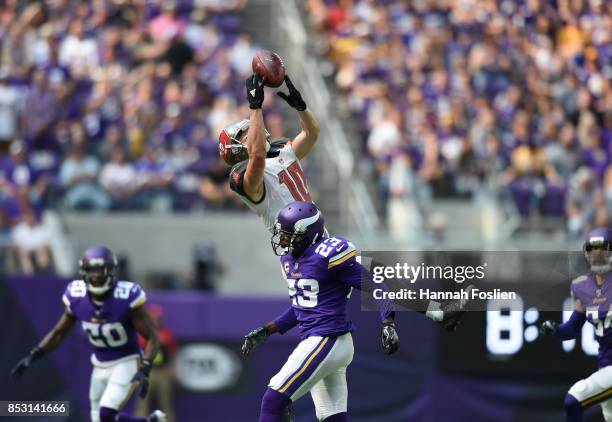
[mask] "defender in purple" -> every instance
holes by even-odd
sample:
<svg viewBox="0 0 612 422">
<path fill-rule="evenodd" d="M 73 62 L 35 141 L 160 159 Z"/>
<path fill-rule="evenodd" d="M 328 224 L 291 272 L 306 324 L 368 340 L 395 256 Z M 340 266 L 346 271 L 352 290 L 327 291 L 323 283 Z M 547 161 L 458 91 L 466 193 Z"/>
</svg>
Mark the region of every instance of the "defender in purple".
<svg viewBox="0 0 612 422">
<path fill-rule="evenodd" d="M 572 295 L 575 300 L 575 309 L 568 321 L 558 325 L 552 321 L 546 321 L 542 324 L 541 332 L 546 335 L 554 335 L 563 340 L 574 339 L 580 331 L 585 322 L 590 322 L 595 328 L 595 333 L 599 346 L 599 354 L 598 358 L 599 370 L 588 377 L 575 383 L 570 389 L 565 398 L 566 417 L 568 422 L 576 422 L 583 421 L 583 409 L 597 404 L 601 404 L 604 417 L 606 421 L 612 421 L 612 268 L 612 230 L 607 228 L 597 228 L 590 233 L 584 245 L 583 252 L 591 270 L 588 274 L 579 277 L 573 280 L 571 288 Z"/>
<path fill-rule="evenodd" d="M 281 210 L 277 217 L 272 238 L 272 248 L 280 258 L 284 276 L 288 284 L 291 306 L 279 317 L 262 327 L 255 329 L 245 337 L 242 351 L 245 355 L 275 332 L 284 333 L 295 326 L 299 327 L 301 340 L 279 372 L 270 381 L 261 403 L 260 422 L 279 422 L 290 415 L 292 402 L 310 392 L 315 405 L 317 419 L 328 422 L 347 422 L 347 395 L 346 370 L 353 358 L 352 325 L 346 314 L 346 305 L 353 288 L 372 288 L 372 283 L 362 282 L 362 275 L 368 273 L 356 259 L 356 248 L 348 240 L 337 237 L 325 237 L 323 217 L 317 206 L 309 202 L 294 202 Z M 394 314 L 391 302 L 385 302 L 381 311 L 382 326 L 381 339 L 383 350 L 387 355 L 393 353 L 398 349 L 399 339 L 394 327 Z"/>
<path fill-rule="evenodd" d="M 163 412 L 156 410 L 148 418 L 134 417 L 118 412 L 130 397 L 135 387 L 139 386 L 139 396 L 145 397 L 148 387 L 148 380 L 152 360 L 159 350 L 160 345 L 153 322 L 144 305 L 146 298 L 145 293 L 137 283 L 116 280 L 115 273 L 117 264 L 114 256 L 110 250 L 102 246 L 88 248 L 79 263 L 82 280 L 74 280 L 67 287 L 62 299 L 66 307 L 58 323 L 28 355 L 19 362 L 13 371 L 13 376 L 20 377 L 35 361 L 59 346 L 76 322 L 80 321 L 82 328 L 87 334 L 93 349 L 92 359 L 93 369 L 90 385 L 91 418 L 92 422 L 165 422 L 166 418 Z M 144 355 L 137 342 L 137 333 L 148 339 L 147 345 Z"/>
</svg>

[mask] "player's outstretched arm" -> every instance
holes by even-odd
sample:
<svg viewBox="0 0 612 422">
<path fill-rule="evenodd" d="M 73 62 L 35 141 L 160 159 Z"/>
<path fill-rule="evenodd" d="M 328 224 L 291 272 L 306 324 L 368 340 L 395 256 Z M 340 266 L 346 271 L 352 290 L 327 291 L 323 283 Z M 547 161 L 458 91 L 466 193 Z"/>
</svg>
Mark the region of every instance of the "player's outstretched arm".
<svg viewBox="0 0 612 422">
<path fill-rule="evenodd" d="M 248 356 L 253 349 L 265 341 L 269 336 L 278 331 L 277 327 L 275 326 L 274 322 L 270 322 L 264 326 L 256 328 L 250 332 L 244 337 L 244 341 L 241 350 L 242 353 L 245 357 Z"/>
<path fill-rule="evenodd" d="M 32 363 L 41 358 L 46 354 L 58 347 L 73 327 L 76 319 L 66 309 L 55 326 L 53 328 L 41 341 L 36 347 L 34 347 L 26 357 L 22 358 L 14 368 L 12 372 L 12 376 L 17 378 L 21 377 L 26 370 L 32 365 Z"/>
<path fill-rule="evenodd" d="M 399 336 L 396 330 L 395 323 L 395 313 L 393 304 L 390 300 L 386 300 L 379 304 L 381 309 L 380 312 L 382 321 L 381 332 L 381 346 L 385 355 L 390 355 L 396 352 L 399 348 Z M 361 277 L 360 289 L 369 293 L 372 293 L 376 286 L 372 279 L 371 273 L 362 265 L 356 262 L 355 264 L 359 270 Z M 355 275 L 353 269 L 348 272 L 353 274 L 349 278 L 354 279 Z M 377 286 L 384 290 L 387 288 L 383 285 Z"/>
<path fill-rule="evenodd" d="M 247 134 L 247 147 L 249 159 L 244 176 L 243 188 L 245 192 L 252 201 L 256 202 L 260 201 L 264 193 L 264 185 L 263 180 L 266 155 L 266 142 L 263 117 L 261 108 L 263 103 L 264 95 L 264 88 L 263 81 L 259 79 L 256 75 L 251 75 L 246 82 L 247 97 L 249 101 L 250 113 L 250 122 Z"/>
<path fill-rule="evenodd" d="M 294 311 L 292 307 L 289 307 L 286 311 L 274 320 L 264 326 L 256 328 L 246 335 L 242 348 L 242 353 L 244 356 L 248 356 L 252 350 L 267 339 L 271 335 L 278 332 L 278 333 L 283 334 L 295 326 L 298 322 Z"/>
<path fill-rule="evenodd" d="M 349 243 L 335 257 L 331 257 L 329 266 L 334 269 L 337 279 L 342 282 L 346 283 L 355 288 L 369 293 L 373 292 L 375 288 L 384 288 L 384 285 L 377 286 L 373 281 L 371 273 L 362 265 L 356 259 L 356 252 L 353 245 Z M 376 304 L 380 306 L 380 312 L 382 324 L 381 331 L 381 343 L 384 354 L 389 355 L 395 353 L 399 348 L 399 337 L 395 327 L 395 313 L 393 303 L 386 299 Z"/>
<path fill-rule="evenodd" d="M 292 148 L 298 159 L 301 160 L 309 154 L 316 142 L 319 135 L 320 129 L 317 121 L 310 109 L 308 109 L 300 93 L 295 87 L 287 74 L 285 77 L 285 83 L 289 91 L 289 95 L 279 91 L 277 95 L 283 99 L 293 108 L 298 112 L 302 130 L 294 139 L 291 143 Z"/>
<path fill-rule="evenodd" d="M 540 327 L 540 333 L 547 336 L 554 335 L 562 340 L 569 340 L 575 338 L 578 334 L 586 321 L 586 317 L 585 310 L 578 298 L 575 302 L 575 309 L 569 319 L 564 323 L 558 324 L 554 321 L 549 321 L 551 320 L 544 321 Z"/>
<path fill-rule="evenodd" d="M 149 382 L 149 376 L 153 360 L 159 351 L 160 347 L 160 343 L 154 323 L 150 315 L 144 306 L 139 306 L 132 311 L 132 322 L 138 333 L 147 340 L 147 344 L 142 362 L 137 372 L 132 379 L 132 382 L 138 382 L 139 389 L 138 394 L 143 399 L 147 394 Z"/>
<path fill-rule="evenodd" d="M 342 249 L 338 255 L 341 258 L 332 257 L 330 260 L 329 268 L 333 268 L 337 279 L 357 289 L 371 294 L 376 288 L 386 289 L 385 284 L 378 284 L 374 283 L 371 273 L 360 263 L 356 259 L 356 252 L 353 245 L 349 244 L 348 249 Z M 380 307 L 381 322 L 393 322 L 395 315 L 395 308 L 392 301 L 388 299 L 376 301 L 376 305 Z M 336 265 L 337 261 L 341 263 Z"/>
</svg>

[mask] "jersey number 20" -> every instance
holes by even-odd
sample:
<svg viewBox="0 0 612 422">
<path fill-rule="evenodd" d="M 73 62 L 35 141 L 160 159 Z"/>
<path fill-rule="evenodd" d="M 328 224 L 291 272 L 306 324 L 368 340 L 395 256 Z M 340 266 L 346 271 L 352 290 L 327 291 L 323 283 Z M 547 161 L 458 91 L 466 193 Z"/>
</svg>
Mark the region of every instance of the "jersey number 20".
<svg viewBox="0 0 612 422">
<path fill-rule="evenodd" d="M 120 322 L 101 324 L 83 321 L 82 326 L 87 333 L 91 344 L 98 348 L 116 347 L 120 347 L 126 344 L 128 340 L 126 331 Z"/>
<path fill-rule="evenodd" d="M 292 196 L 297 201 L 306 201 L 311 202 L 311 197 L 308 191 L 306 180 L 298 161 L 295 161 L 288 166 L 287 170 L 283 170 L 278 173 L 279 182 L 286 185 Z"/>
</svg>

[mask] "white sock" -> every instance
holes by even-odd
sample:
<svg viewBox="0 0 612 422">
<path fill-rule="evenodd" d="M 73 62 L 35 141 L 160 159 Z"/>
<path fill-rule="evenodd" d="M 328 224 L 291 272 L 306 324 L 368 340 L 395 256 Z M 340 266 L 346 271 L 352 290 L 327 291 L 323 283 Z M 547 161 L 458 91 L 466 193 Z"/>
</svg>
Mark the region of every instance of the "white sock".
<svg viewBox="0 0 612 422">
<path fill-rule="evenodd" d="M 444 313 L 441 309 L 440 307 L 440 303 L 434 301 L 430 301 L 429 304 L 428 308 L 425 314 L 427 317 L 434 321 L 438 322 L 442 321 L 444 317 Z"/>
</svg>

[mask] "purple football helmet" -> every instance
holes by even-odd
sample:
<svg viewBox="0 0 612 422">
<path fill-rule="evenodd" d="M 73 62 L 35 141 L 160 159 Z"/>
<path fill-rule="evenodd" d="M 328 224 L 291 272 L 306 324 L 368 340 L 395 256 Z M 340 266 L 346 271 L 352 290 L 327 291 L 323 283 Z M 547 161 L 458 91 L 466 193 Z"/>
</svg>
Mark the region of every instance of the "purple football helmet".
<svg viewBox="0 0 612 422">
<path fill-rule="evenodd" d="M 117 265 L 117 261 L 113 253 L 107 248 L 103 246 L 95 246 L 87 249 L 79 262 L 80 273 L 87 285 L 88 290 L 92 293 L 98 295 L 102 295 L 111 289 L 115 281 L 115 272 Z"/>
<path fill-rule="evenodd" d="M 594 228 L 589 234 L 583 247 L 583 251 L 588 264 L 593 272 L 599 275 L 602 275 L 612 270 L 612 230 L 605 228 Z"/>
<path fill-rule="evenodd" d="M 322 214 L 315 204 L 304 201 L 291 203 L 281 210 L 277 216 L 271 240 L 272 247 L 276 255 L 279 256 L 291 253 L 296 256 L 302 253 L 303 251 L 322 237 L 324 233 L 324 220 Z"/>
</svg>

